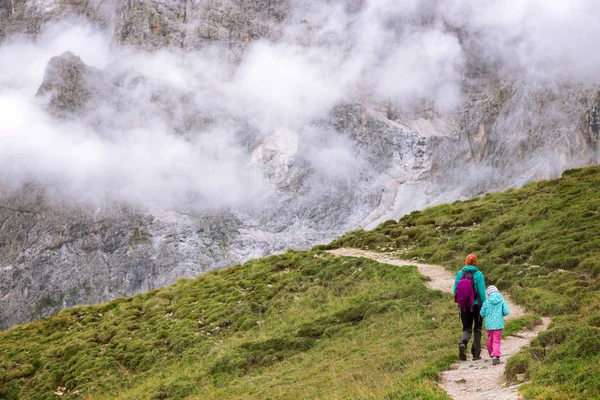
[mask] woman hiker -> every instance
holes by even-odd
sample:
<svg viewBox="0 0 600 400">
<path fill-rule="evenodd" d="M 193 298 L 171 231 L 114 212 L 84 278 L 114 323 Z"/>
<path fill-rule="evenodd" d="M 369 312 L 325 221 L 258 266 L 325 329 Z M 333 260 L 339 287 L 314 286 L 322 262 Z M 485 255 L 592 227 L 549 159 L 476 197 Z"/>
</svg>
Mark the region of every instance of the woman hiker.
<svg viewBox="0 0 600 400">
<path fill-rule="evenodd" d="M 460 315 L 463 327 L 463 331 L 462 336 L 459 342 L 459 359 L 466 362 L 466 351 L 468 343 L 474 330 L 474 335 L 471 350 L 473 360 L 477 360 L 481 359 L 481 344 L 482 324 L 483 320 L 480 314 L 481 306 L 486 301 L 486 288 L 483 274 L 477 267 L 478 261 L 476 255 L 470 253 L 466 258 L 465 266 L 456 274 L 454 286 L 455 301 L 460 305 Z"/>
</svg>

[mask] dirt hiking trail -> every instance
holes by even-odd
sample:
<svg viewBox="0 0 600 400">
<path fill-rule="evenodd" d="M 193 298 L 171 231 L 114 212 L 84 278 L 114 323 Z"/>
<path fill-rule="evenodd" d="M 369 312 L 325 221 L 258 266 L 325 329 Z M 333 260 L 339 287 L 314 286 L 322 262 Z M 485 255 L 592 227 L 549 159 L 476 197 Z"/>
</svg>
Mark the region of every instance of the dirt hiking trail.
<svg viewBox="0 0 600 400">
<path fill-rule="evenodd" d="M 530 330 L 525 329 L 515 335 L 502 339 L 502 363 L 493 367 L 485 349 L 485 344 L 482 339 L 482 360 L 457 361 L 448 370 L 442 373 L 439 385 L 454 399 L 466 400 L 478 399 L 513 400 L 521 398 L 517 390 L 520 385 L 507 386 L 504 381 L 505 363 L 507 359 L 529 343 L 541 331 L 546 329 L 550 322 L 550 318 L 543 318 L 543 323 Z M 394 258 L 392 255 L 348 248 L 327 251 L 332 255 L 368 258 L 379 262 L 398 266 L 415 265 L 420 273 L 430 279 L 426 283 L 428 288 L 452 293 L 455 275 L 440 265 L 423 264 L 412 261 Z M 503 294 L 510 309 L 510 314 L 507 319 L 520 317 L 525 314 L 524 309 L 512 301 L 508 295 Z M 458 337 L 461 332 L 456 332 Z M 472 357 L 468 352 L 468 358 Z"/>
</svg>

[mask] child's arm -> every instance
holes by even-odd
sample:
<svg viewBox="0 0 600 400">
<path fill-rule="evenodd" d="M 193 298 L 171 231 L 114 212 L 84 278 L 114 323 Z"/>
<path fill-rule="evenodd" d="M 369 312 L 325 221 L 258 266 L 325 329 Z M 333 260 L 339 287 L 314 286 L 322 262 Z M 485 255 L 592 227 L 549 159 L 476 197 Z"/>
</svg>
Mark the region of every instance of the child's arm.
<svg viewBox="0 0 600 400">
<path fill-rule="evenodd" d="M 481 317 L 485 318 L 487 313 L 487 310 L 488 306 L 487 302 L 488 301 L 484 302 L 482 307 L 481 308 L 480 313 Z"/>
<path fill-rule="evenodd" d="M 506 302 L 507 301 L 503 301 L 502 304 L 502 312 L 503 316 L 505 316 L 509 315 L 510 311 L 510 310 Z"/>
</svg>

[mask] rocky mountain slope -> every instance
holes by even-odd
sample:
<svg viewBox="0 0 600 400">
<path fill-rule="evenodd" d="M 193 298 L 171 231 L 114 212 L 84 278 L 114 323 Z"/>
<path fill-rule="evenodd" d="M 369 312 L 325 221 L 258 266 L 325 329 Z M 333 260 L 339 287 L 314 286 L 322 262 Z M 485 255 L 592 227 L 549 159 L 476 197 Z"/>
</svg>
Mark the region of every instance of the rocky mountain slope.
<svg viewBox="0 0 600 400">
<path fill-rule="evenodd" d="M 94 303 L 163 286 L 177 279 L 289 248 L 305 248 L 360 226 L 370 226 L 431 204 L 465 198 L 543 178 L 553 177 L 568 167 L 597 163 L 599 89 L 591 82 L 534 82 L 496 70 L 464 33 L 455 33 L 467 60 L 459 80 L 462 94 L 456 109 L 442 113 L 438 104 L 426 98 L 410 103 L 386 97 L 361 84 L 322 107 L 307 101 L 293 106 L 293 115 L 300 115 L 306 122 L 288 124 L 282 98 L 270 99 L 256 116 L 252 102 L 230 102 L 231 87 L 214 89 L 212 80 L 202 77 L 199 85 L 167 84 L 164 75 L 149 75 L 135 65 L 136 54 L 160 55 L 167 50 L 172 58 L 206 51 L 234 75 L 250 74 L 243 84 L 257 77 L 243 68 L 264 43 L 290 43 L 307 51 L 325 44 L 344 49 L 350 56 L 359 49 L 360 40 L 327 34 L 327 21 L 317 13 L 320 2 L 295 4 L 284 1 L 117 1 L 70 2 L 5 0 L 0 3 L 0 46 L 25 37 L 37 41 L 47 25 L 85 21 L 110 36 L 111 58 L 104 68 L 90 67 L 75 53 L 56 54 L 49 62 L 35 100 L 52 117 L 59 130 L 70 130 L 75 123 L 112 144 L 118 131 L 130 136 L 158 125 L 181 143 L 203 146 L 227 132 L 226 157 L 233 159 L 239 182 L 214 181 L 218 202 L 193 191 L 195 181 L 209 180 L 213 169 L 177 186 L 191 188 L 169 195 L 170 187 L 157 186 L 145 194 L 114 196 L 127 190 L 127 185 L 112 188 L 116 176 L 91 178 L 97 187 L 106 187 L 102 199 L 87 200 L 87 189 L 69 190 L 68 185 L 34 175 L 16 185 L 12 175 L 4 174 L 0 210 L 0 328 L 49 315 L 73 304 Z M 371 10 L 368 2 L 352 1 L 334 9 L 355 25 Z M 385 23 L 394 35 L 402 35 L 402 28 Z M 457 28 L 445 25 L 442 32 L 452 36 Z M 296 53 L 275 47 L 285 57 Z M 197 94 L 205 89 L 208 95 L 200 101 Z M 180 176 L 175 169 L 162 175 Z M 148 180 L 156 179 L 149 165 Z M 141 64 L 150 70 L 150 57 Z M 223 148 L 206 150 L 219 155 Z"/>
</svg>

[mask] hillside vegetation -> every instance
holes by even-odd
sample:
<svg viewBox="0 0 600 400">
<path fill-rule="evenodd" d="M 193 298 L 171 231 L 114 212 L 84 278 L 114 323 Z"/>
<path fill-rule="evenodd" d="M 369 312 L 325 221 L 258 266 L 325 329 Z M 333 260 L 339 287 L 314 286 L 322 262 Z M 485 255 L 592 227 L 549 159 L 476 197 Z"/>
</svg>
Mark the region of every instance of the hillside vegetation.
<svg viewBox="0 0 600 400">
<path fill-rule="evenodd" d="M 45 320 L 17 327 L 0 336 L 0 399 L 96 398 L 101 399 L 173 399 L 190 398 L 217 399 L 254 398 L 258 399 L 375 398 L 399 399 L 412 398 L 447 399 L 445 393 L 437 387 L 434 378 L 455 359 L 455 342 L 459 329 L 456 310 L 448 294 L 425 289 L 422 276 L 412 267 L 400 268 L 364 259 L 334 258 L 322 252 L 287 252 L 191 279 L 184 279 L 169 287 L 132 297 L 119 299 L 104 305 L 69 309 Z"/>
<path fill-rule="evenodd" d="M 461 267 L 466 253 L 477 252 L 487 281 L 510 293 L 533 313 L 553 316 L 554 323 L 527 348 L 507 362 L 508 380 L 523 372 L 532 380 L 521 389 L 527 397 L 545 399 L 600 398 L 600 237 L 600 168 L 567 171 L 563 178 L 412 213 L 398 221 L 388 221 L 372 231 L 356 231 L 313 251 L 289 252 L 188 279 L 162 289 L 100 305 L 71 308 L 45 320 L 19 326 L 0 334 L 0 398 L 5 399 L 237 399 L 448 399 L 434 381 L 456 358 L 456 345 L 461 329 L 451 295 L 426 289 L 423 278 L 414 267 L 399 268 L 365 259 L 334 258 L 321 250 L 329 248 L 354 247 L 397 253 L 401 258 L 414 258 L 447 265 L 455 270 Z M 506 330 L 513 333 L 523 321 L 514 321 Z"/>
<path fill-rule="evenodd" d="M 518 373 L 526 373 L 533 382 L 523 387 L 523 393 L 531 398 L 548 399 L 600 398 L 600 284 L 598 280 L 600 272 L 600 167 L 566 171 L 561 179 L 530 184 L 521 189 L 487 195 L 467 201 L 443 205 L 412 213 L 399 220 L 385 222 L 373 231 L 356 231 L 348 234 L 323 248 L 352 247 L 393 252 L 404 258 L 415 258 L 452 266 L 456 270 L 461 266 L 466 253 L 473 252 L 477 253 L 488 284 L 492 283 L 509 292 L 515 300 L 542 315 L 555 316 L 549 330 L 540 334 L 531 347 L 510 360 L 507 366 L 509 379 Z"/>
</svg>

